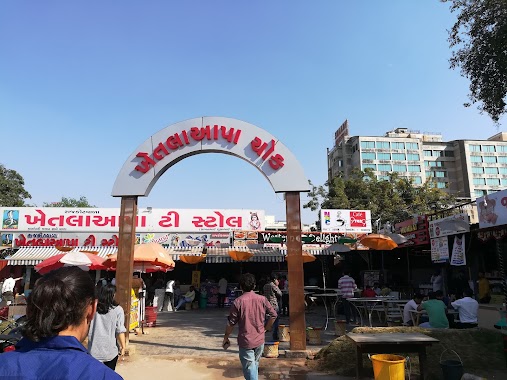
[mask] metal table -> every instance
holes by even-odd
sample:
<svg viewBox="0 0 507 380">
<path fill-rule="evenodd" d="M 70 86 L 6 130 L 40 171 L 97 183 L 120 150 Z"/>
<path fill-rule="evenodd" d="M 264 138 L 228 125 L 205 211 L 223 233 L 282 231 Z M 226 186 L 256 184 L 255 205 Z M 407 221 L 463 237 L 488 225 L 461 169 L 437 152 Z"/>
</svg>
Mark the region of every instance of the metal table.
<svg viewBox="0 0 507 380">
<path fill-rule="evenodd" d="M 362 314 L 358 305 L 362 306 L 365 310 L 365 314 L 367 314 L 369 322 L 369 326 L 372 327 L 372 314 L 376 306 L 386 300 L 391 299 L 388 297 L 383 297 L 369 298 L 363 297 L 361 298 L 347 298 L 347 302 L 348 301 L 354 306 L 358 313 L 361 321 L 361 326 L 364 326 Z"/>
<path fill-rule="evenodd" d="M 320 297 L 323 299 L 324 307 L 325 305 L 326 317 L 326 321 L 325 325 L 324 330 L 327 330 L 328 324 L 329 318 L 330 320 L 329 313 L 329 312 L 327 304 L 327 299 L 331 298 L 335 298 L 333 305 L 333 316 L 335 320 L 336 318 L 336 313 L 335 308 L 336 310 L 336 305 L 339 299 L 339 297 L 337 293 L 333 294 L 334 293 L 321 293 L 317 294 L 314 294 L 311 296 Z"/>
<path fill-rule="evenodd" d="M 356 347 L 356 355 L 357 359 L 356 370 L 356 377 L 358 380 L 363 369 L 362 356 L 365 353 L 406 353 L 417 352 L 419 356 L 420 370 L 420 378 L 424 380 L 426 376 L 424 372 L 426 365 L 426 347 L 430 346 L 434 343 L 439 343 L 439 340 L 420 333 L 393 333 L 363 334 L 349 333 L 345 335 L 351 339 Z"/>
</svg>

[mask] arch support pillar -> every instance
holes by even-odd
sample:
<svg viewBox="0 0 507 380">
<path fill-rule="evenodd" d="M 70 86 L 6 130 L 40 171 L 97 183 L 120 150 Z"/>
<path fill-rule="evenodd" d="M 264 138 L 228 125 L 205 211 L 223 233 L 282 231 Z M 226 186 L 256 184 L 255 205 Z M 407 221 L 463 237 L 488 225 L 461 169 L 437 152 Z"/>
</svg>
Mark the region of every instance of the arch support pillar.
<svg viewBox="0 0 507 380">
<path fill-rule="evenodd" d="M 124 311 L 125 314 L 126 338 L 128 344 L 130 317 L 132 280 L 134 257 L 135 233 L 136 224 L 138 196 L 123 196 L 121 200 L 120 220 L 119 231 L 118 258 L 116 272 L 116 288 L 117 286 L 116 297 L 117 301 Z"/>
<path fill-rule="evenodd" d="M 290 348 L 292 351 L 306 350 L 306 333 L 305 310 L 304 287 L 304 278 L 301 235 L 300 192 L 285 192 L 287 224 L 287 255 L 291 257 L 288 261 L 289 299 Z"/>
</svg>

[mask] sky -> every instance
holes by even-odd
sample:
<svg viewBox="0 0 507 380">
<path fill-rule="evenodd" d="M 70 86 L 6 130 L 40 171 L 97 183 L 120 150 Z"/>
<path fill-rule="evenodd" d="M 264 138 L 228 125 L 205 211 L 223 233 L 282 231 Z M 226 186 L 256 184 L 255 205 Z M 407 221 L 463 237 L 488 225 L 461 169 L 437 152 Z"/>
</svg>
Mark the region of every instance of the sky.
<svg viewBox="0 0 507 380">
<path fill-rule="evenodd" d="M 293 152 L 313 184 L 323 184 L 327 178 L 327 148 L 333 147 L 335 130 L 348 118 L 351 135 L 380 135 L 399 127 L 443 134 L 443 139 L 485 139 L 505 128 L 505 118 L 498 127 L 474 106 L 465 109 L 469 82 L 449 66 L 448 31 L 457 16 L 438 0 L 244 1 L 98 1 L 0 1 L 0 130 L 2 138 L 0 163 L 20 173 L 32 198 L 28 203 L 41 206 L 43 202 L 57 202 L 62 196 L 77 198 L 83 195 L 97 207 L 120 207 L 120 200 L 110 196 L 115 178 L 126 159 L 147 138 L 167 126 L 183 120 L 204 116 L 224 116 L 246 121 L 270 132 Z M 225 154 L 202 154 L 182 160 L 164 174 L 147 197 L 139 198 L 139 207 L 260 209 L 285 221 L 285 204 L 282 194 L 275 194 L 260 172 L 246 162 Z M 317 213 L 302 208 L 302 221 L 309 224 L 317 220 Z"/>
</svg>

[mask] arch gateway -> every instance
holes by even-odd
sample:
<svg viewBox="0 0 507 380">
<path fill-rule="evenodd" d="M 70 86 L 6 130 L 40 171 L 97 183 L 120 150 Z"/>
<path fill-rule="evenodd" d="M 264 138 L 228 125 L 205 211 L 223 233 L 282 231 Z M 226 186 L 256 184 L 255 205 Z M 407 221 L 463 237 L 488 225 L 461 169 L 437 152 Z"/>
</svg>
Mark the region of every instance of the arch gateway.
<svg viewBox="0 0 507 380">
<path fill-rule="evenodd" d="M 286 202 L 287 238 L 287 255 L 292 257 L 288 262 L 289 295 L 290 350 L 306 350 L 306 334 L 303 267 L 301 233 L 300 192 L 310 192 L 308 181 L 300 164 L 286 146 L 268 132 L 254 125 L 236 119 L 220 117 L 199 117 L 170 125 L 151 136 L 138 147 L 128 158 L 121 169 L 114 184 L 112 192 L 112 197 L 121 197 L 121 206 L 116 283 L 118 300 L 125 311 L 130 311 L 135 233 L 135 225 L 138 197 L 148 195 L 159 178 L 171 167 L 185 158 L 202 153 L 219 153 L 231 155 L 246 161 L 258 169 L 269 182 L 276 193 L 284 193 Z M 126 325 L 129 325 L 129 313 L 126 312 Z"/>
</svg>

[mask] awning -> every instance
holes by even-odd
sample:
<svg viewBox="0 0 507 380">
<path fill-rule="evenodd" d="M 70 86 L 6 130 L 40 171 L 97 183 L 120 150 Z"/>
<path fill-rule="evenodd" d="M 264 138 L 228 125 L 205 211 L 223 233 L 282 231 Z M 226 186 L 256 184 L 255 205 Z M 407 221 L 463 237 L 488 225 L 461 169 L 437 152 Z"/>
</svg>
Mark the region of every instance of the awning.
<svg viewBox="0 0 507 380">
<path fill-rule="evenodd" d="M 238 251 L 247 251 L 253 254 L 253 257 L 247 261 L 250 262 L 283 262 L 283 256 L 277 248 L 258 248 L 240 247 L 222 248 L 208 247 L 206 253 L 206 263 L 229 263 L 236 262 L 229 255 L 229 251 L 233 250 Z M 201 247 L 192 247 L 184 248 L 175 247 L 171 248 L 168 248 L 168 253 L 172 255 L 174 260 L 179 260 L 179 255 L 201 255 L 203 248 Z"/>
<path fill-rule="evenodd" d="M 53 247 L 21 247 L 17 252 L 7 259 L 9 265 L 35 265 L 50 257 L 64 253 Z M 71 251 L 80 251 L 84 250 L 89 251 L 94 251 L 98 252 L 98 256 L 104 258 L 108 255 L 113 254 L 117 252 L 117 247 L 112 246 L 110 247 L 102 247 L 104 246 L 96 247 L 82 246 L 80 247 L 76 247 Z"/>
<path fill-rule="evenodd" d="M 303 248 L 303 251 L 305 251 L 311 254 L 316 256 L 321 255 L 336 255 L 336 252 L 330 251 L 329 249 L 323 248 L 313 248 L 311 249 Z M 287 248 L 282 248 L 281 250 L 280 248 L 280 253 L 284 256 L 288 255 L 287 254 Z"/>
</svg>

